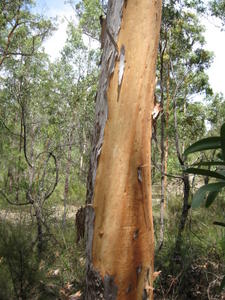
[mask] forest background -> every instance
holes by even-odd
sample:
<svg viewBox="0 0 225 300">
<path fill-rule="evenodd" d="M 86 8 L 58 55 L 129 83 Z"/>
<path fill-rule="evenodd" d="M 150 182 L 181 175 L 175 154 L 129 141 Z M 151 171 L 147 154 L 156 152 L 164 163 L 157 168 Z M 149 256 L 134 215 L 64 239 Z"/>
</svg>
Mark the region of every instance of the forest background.
<svg viewBox="0 0 225 300">
<path fill-rule="evenodd" d="M 67 5 L 75 18 L 66 20 L 67 33 L 64 46 L 59 38 L 56 42 L 62 47 L 58 57 L 52 60 L 46 52 L 48 47 L 47 41 L 62 24 L 59 19 L 49 18 L 39 1 L 25 0 L 8 1 L 4 0 L 0 4 L 0 199 L 0 299 L 75 299 L 84 290 L 85 256 L 83 235 L 82 210 L 79 210 L 81 218 L 75 231 L 75 216 L 80 206 L 85 205 L 86 184 L 95 114 L 95 102 L 101 58 L 100 27 L 99 17 L 106 14 L 106 1 L 93 0 L 76 2 L 68 1 Z M 217 135 L 225 119 L 225 101 L 222 93 L 217 93 L 211 85 L 207 71 L 213 63 L 213 53 L 207 49 L 202 20 L 215 21 L 224 36 L 225 1 L 164 1 L 157 67 L 156 97 L 162 109 L 153 131 L 152 148 L 153 209 L 155 232 L 155 269 L 162 272 L 155 282 L 155 299 L 224 299 L 220 286 L 224 272 L 225 237 L 224 228 L 212 225 L 214 221 L 223 221 L 225 205 L 222 192 L 210 208 L 190 209 L 193 192 L 205 182 L 209 181 L 209 177 L 188 176 L 184 171 L 184 166 L 206 159 L 211 159 L 217 155 L 216 151 L 196 154 L 187 159 L 183 155 L 185 148 L 202 137 Z M 217 71 L 212 72 L 217 82 L 223 81 L 223 76 Z"/>
</svg>

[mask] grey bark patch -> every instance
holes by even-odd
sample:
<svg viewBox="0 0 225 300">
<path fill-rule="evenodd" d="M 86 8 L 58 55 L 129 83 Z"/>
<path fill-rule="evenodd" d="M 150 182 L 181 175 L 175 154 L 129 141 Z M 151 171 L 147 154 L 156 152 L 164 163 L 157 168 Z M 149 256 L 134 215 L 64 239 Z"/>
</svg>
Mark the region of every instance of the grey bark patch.
<svg viewBox="0 0 225 300">
<path fill-rule="evenodd" d="M 131 292 L 132 288 L 131 282 L 126 290 L 126 294 L 129 294 Z"/>
<path fill-rule="evenodd" d="M 95 213 L 93 207 L 89 206 L 86 206 L 86 216 L 85 223 L 87 235 L 86 248 L 87 249 L 91 249 L 92 247 L 93 238 L 94 230 L 94 225 Z M 90 251 L 86 251 L 87 258 L 87 262 L 92 260 L 92 252 Z"/>
<path fill-rule="evenodd" d="M 136 272 L 137 280 L 142 271 L 142 265 L 139 265 L 136 269 Z"/>
<path fill-rule="evenodd" d="M 107 274 L 104 278 L 104 299 L 107 300 L 114 300 L 118 297 L 117 296 L 118 289 L 114 282 L 114 278 L 112 276 L 108 275 Z"/>
<path fill-rule="evenodd" d="M 138 167 L 137 172 L 138 181 L 141 183 L 142 183 L 142 171 L 141 167 Z"/>
<path fill-rule="evenodd" d="M 136 229 L 133 234 L 133 239 L 136 240 L 138 239 L 139 233 L 139 229 Z"/>
<path fill-rule="evenodd" d="M 105 300 L 103 295 L 104 291 L 103 282 L 99 273 L 95 270 L 94 269 L 92 265 L 90 264 L 87 269 L 87 276 L 88 280 L 86 280 L 86 287 L 85 296 L 85 300 Z"/>
<path fill-rule="evenodd" d="M 145 286 L 146 284 L 149 288 L 150 284 L 150 277 L 149 279 L 150 274 L 150 270 L 149 267 L 146 271 L 145 282 Z M 146 300 L 149 299 L 149 292 L 144 288 L 142 296 L 142 300 Z"/>
<path fill-rule="evenodd" d="M 145 288 L 143 291 L 142 298 L 142 300 L 148 300 L 148 294 Z"/>
</svg>

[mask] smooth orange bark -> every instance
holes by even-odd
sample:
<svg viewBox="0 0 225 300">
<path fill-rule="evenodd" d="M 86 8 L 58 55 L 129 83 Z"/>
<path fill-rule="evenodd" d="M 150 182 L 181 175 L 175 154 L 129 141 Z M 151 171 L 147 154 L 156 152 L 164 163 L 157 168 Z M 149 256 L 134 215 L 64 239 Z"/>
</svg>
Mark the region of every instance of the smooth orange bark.
<svg viewBox="0 0 225 300">
<path fill-rule="evenodd" d="M 127 299 L 132 300 L 142 299 L 144 289 L 147 294 L 148 299 L 153 299 L 153 274 L 154 240 L 151 201 L 151 170 L 150 166 L 151 158 L 151 126 L 153 105 L 155 76 L 155 68 L 158 44 L 161 12 L 161 1 L 137 0 L 132 0 L 124 7 L 122 23 L 117 42 L 119 51 L 124 45 L 125 51 L 125 67 L 120 92 L 118 88 L 119 59 L 116 63 L 114 72 L 111 77 L 107 93 L 108 103 L 108 119 L 106 123 L 104 134 L 104 140 L 98 165 L 95 185 L 93 206 L 95 213 L 94 234 L 92 254 L 94 267 L 103 278 L 106 274 L 113 276 L 115 284 L 118 288 L 117 299 L 123 300 Z"/>
</svg>

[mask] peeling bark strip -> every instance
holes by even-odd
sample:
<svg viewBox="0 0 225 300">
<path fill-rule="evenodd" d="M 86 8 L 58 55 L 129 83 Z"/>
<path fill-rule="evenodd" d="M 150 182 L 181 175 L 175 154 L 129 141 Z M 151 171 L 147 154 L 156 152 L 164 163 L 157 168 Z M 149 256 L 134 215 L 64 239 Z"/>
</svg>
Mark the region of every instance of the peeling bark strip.
<svg viewBox="0 0 225 300">
<path fill-rule="evenodd" d="M 120 53 L 120 57 L 119 68 L 118 85 L 118 89 L 117 102 L 119 101 L 120 94 L 122 83 L 125 67 L 125 49 L 124 45 L 122 45 Z"/>
<path fill-rule="evenodd" d="M 86 222 L 87 230 L 87 281 L 86 300 L 114 299 L 129 300 L 153 299 L 153 255 L 154 249 L 151 198 L 150 158 L 151 124 L 154 99 L 155 69 L 159 35 L 161 12 L 161 1 L 137 0 L 110 0 L 108 5 L 107 26 L 110 33 L 105 38 L 99 87 L 96 103 L 96 120 L 88 183 L 87 202 L 88 206 Z"/>
</svg>

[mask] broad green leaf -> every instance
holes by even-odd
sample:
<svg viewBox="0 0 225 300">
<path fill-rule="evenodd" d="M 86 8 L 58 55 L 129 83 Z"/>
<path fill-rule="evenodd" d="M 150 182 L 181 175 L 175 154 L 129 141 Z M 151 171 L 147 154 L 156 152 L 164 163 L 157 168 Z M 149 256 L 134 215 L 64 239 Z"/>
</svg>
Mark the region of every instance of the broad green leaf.
<svg viewBox="0 0 225 300">
<path fill-rule="evenodd" d="M 219 191 L 213 191 L 215 192 L 210 192 L 207 197 L 205 207 L 208 208 L 213 202 L 219 193 Z"/>
<path fill-rule="evenodd" d="M 225 276 L 224 276 L 221 283 L 220 288 L 221 292 L 224 288 L 225 286 Z"/>
<path fill-rule="evenodd" d="M 223 161 L 225 161 L 225 123 L 221 126 L 220 135 L 221 139 L 221 143 L 222 153 Z"/>
<path fill-rule="evenodd" d="M 203 139 L 199 141 L 198 141 L 190 146 L 185 150 L 184 155 L 186 156 L 190 154 L 195 152 L 207 150 L 212 149 L 217 149 L 221 147 L 221 141 L 220 137 L 216 136 L 217 137 L 211 137 Z"/>
<path fill-rule="evenodd" d="M 225 180 L 225 176 L 214 171 L 207 170 L 205 169 L 189 168 L 184 171 L 187 173 L 199 175 L 207 176 L 220 179 Z"/>
<path fill-rule="evenodd" d="M 216 192 L 216 191 L 220 192 L 220 191 L 224 186 L 225 188 L 225 182 L 218 182 L 216 183 L 212 183 L 205 185 L 198 189 L 196 193 L 194 194 L 192 202 L 192 208 L 196 208 L 200 206 L 204 199 L 206 194 L 209 192 Z"/>
<path fill-rule="evenodd" d="M 193 166 L 217 166 L 217 165 L 221 166 L 225 166 L 225 162 L 219 161 L 212 161 L 208 162 L 201 162 L 193 164 Z"/>
<path fill-rule="evenodd" d="M 212 223 L 215 225 L 225 227 L 225 223 L 216 221 Z"/>
</svg>

